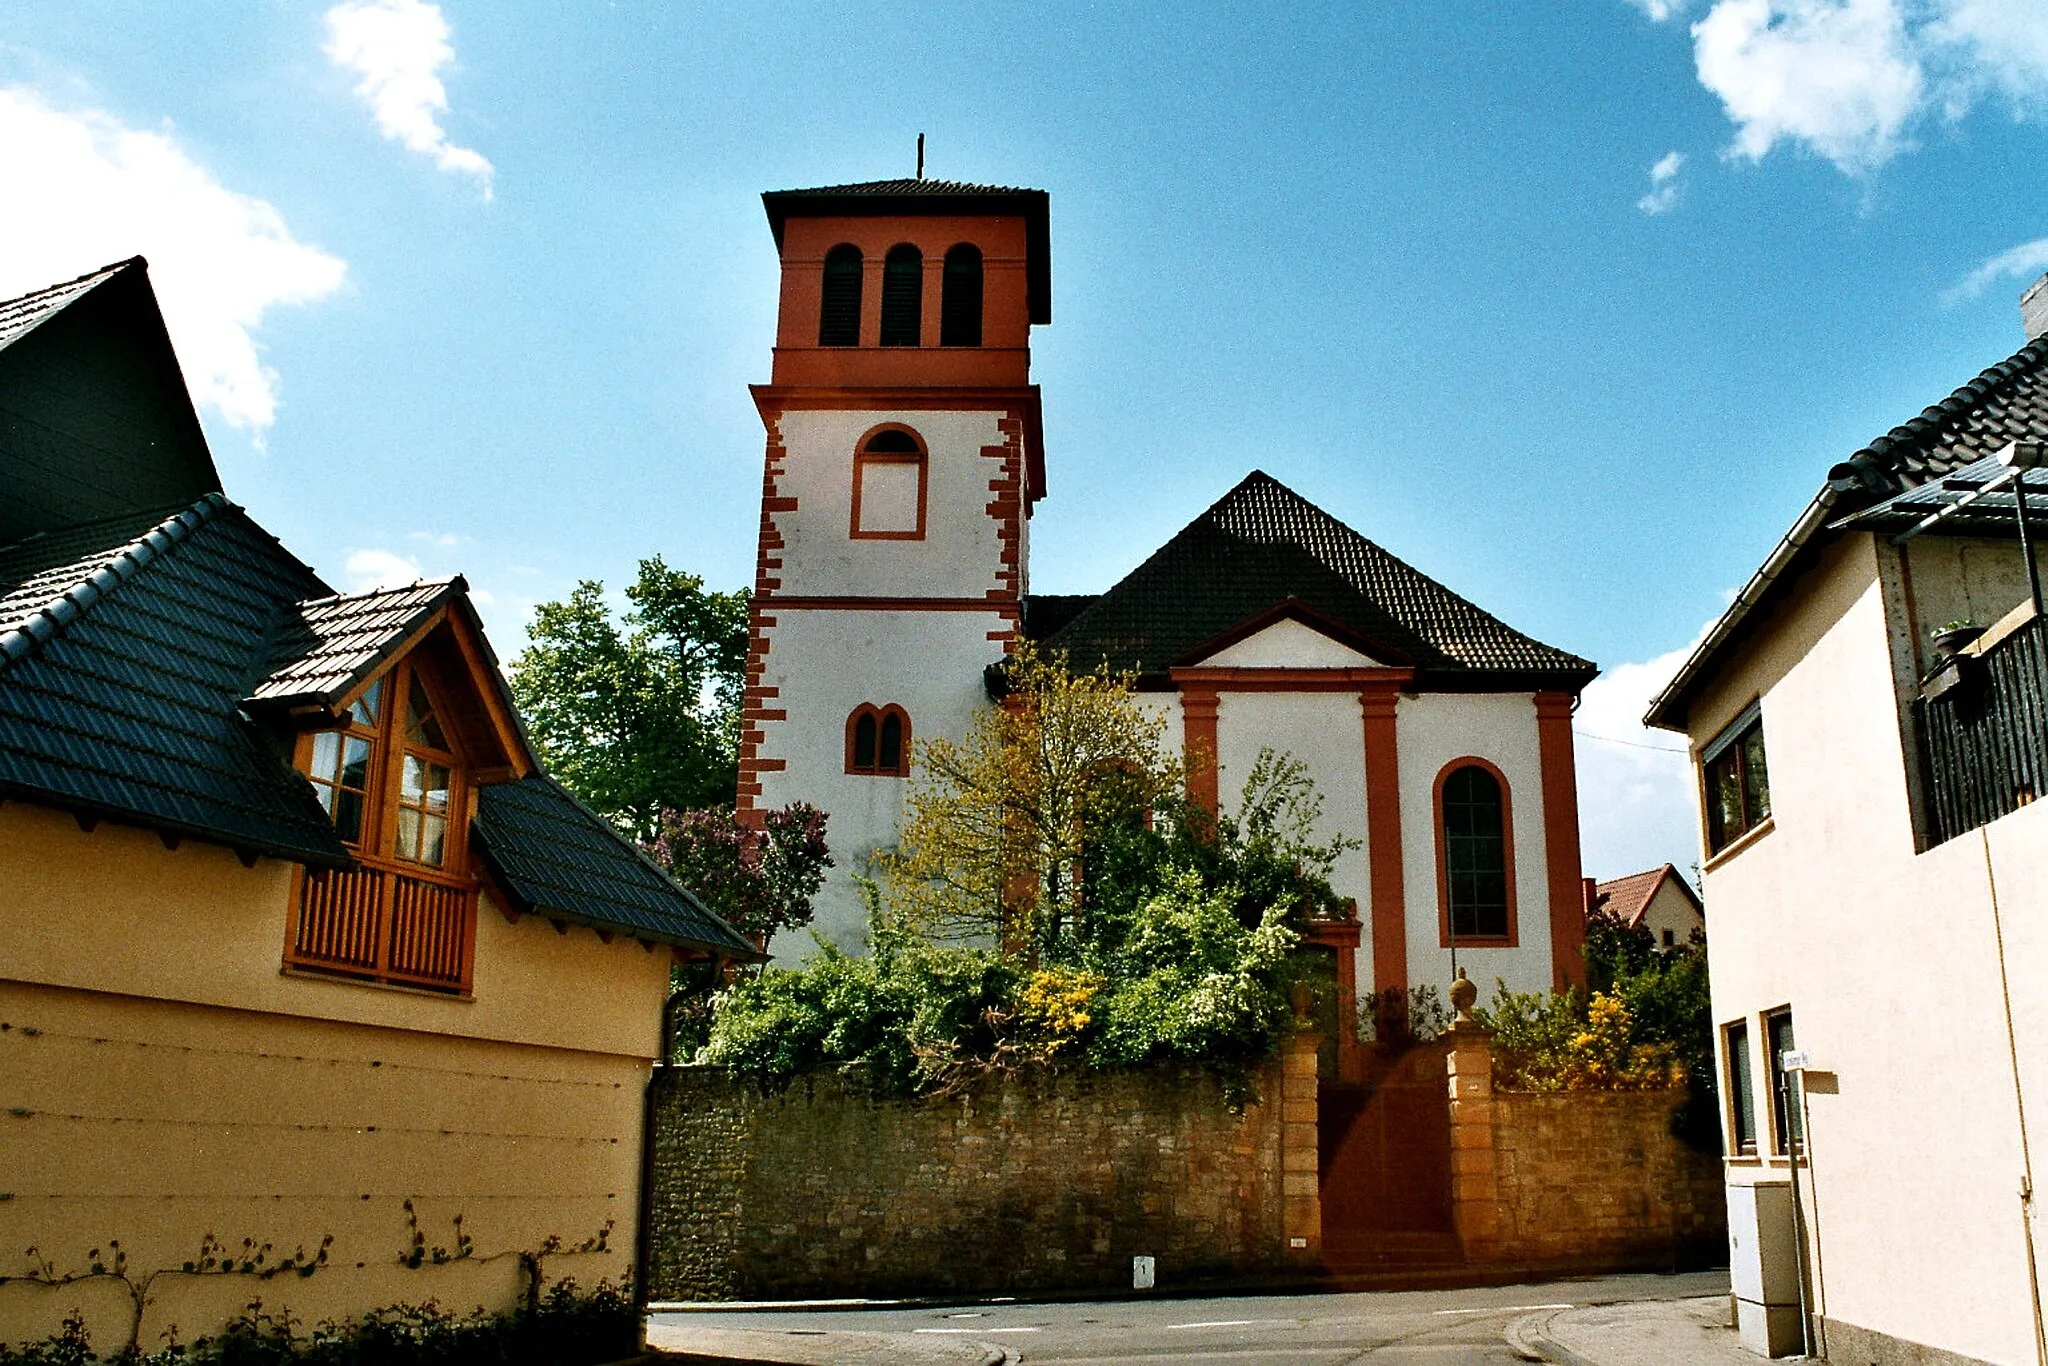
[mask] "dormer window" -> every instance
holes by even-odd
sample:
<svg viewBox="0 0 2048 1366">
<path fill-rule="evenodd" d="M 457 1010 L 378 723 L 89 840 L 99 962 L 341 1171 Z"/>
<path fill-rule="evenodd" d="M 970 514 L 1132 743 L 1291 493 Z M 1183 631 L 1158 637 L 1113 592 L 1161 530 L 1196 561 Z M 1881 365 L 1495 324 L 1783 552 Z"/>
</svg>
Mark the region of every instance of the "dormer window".
<svg viewBox="0 0 2048 1366">
<path fill-rule="evenodd" d="M 979 347 L 982 343 L 983 279 L 983 259 L 981 251 L 974 244 L 962 243 L 950 248 L 943 261 L 940 346 Z"/>
<path fill-rule="evenodd" d="M 914 347 L 921 345 L 923 256 L 917 247 L 902 243 L 888 251 L 884 264 L 879 344 L 885 347 L 897 346 Z"/>
<path fill-rule="evenodd" d="M 858 346 L 862 296 L 863 257 L 859 249 L 849 244 L 840 244 L 829 251 L 824 260 L 821 299 L 819 346 Z"/>
<path fill-rule="evenodd" d="M 477 891 L 467 852 L 470 781 L 439 698 L 441 679 L 417 650 L 361 689 L 343 710 L 341 726 L 304 737 L 299 765 L 359 864 L 353 868 L 307 870 L 285 959 L 288 968 L 460 993 L 468 991 Z"/>
</svg>

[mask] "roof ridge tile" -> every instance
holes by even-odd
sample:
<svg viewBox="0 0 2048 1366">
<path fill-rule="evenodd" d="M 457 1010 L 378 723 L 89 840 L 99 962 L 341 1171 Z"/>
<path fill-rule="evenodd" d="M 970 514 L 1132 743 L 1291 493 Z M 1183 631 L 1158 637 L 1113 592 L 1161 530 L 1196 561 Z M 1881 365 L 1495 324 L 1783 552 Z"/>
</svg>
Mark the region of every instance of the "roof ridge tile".
<svg viewBox="0 0 2048 1366">
<path fill-rule="evenodd" d="M 219 512 L 233 506 L 221 492 L 211 492 L 115 550 L 77 581 L 15 625 L 0 633 L 0 670 L 26 656 L 61 633 L 95 605 L 154 562 L 170 554 Z"/>
</svg>

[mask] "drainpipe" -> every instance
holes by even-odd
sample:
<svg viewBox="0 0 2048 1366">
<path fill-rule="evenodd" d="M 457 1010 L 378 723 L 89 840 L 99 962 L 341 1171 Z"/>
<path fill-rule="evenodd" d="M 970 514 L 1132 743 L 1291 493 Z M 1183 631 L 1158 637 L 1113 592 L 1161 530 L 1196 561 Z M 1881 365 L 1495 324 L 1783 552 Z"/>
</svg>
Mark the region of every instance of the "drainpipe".
<svg viewBox="0 0 2048 1366">
<path fill-rule="evenodd" d="M 2014 1020 L 2002 925 L 1987 825 L 1978 827 L 1984 855 L 1993 928 L 2018 1125 L 2022 1164 L 2019 1192 L 2033 1322 L 2037 1366 L 2048 1366 L 2048 1325 L 2044 1325 L 2040 1280 L 2034 1233 L 2034 1183 Z"/>
</svg>

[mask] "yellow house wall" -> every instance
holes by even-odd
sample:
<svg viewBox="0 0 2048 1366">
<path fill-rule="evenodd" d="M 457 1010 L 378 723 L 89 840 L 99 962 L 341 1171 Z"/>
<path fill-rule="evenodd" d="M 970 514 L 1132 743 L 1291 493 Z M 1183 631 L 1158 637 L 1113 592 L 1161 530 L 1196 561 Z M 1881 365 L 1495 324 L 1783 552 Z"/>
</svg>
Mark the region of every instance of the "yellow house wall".
<svg viewBox="0 0 2048 1366">
<path fill-rule="evenodd" d="M 1816 1308 L 1828 1318 L 1991 1362 L 2033 1361 L 2033 1330 L 2019 1189 L 2023 1165 L 1986 868 L 1987 841 L 1997 872 L 2010 963 L 2023 965 L 2021 987 L 2048 958 L 2043 932 L 2018 925 L 2048 898 L 2048 803 L 2036 804 L 1968 836 L 1916 854 L 1895 668 L 1901 623 L 1895 580 L 1880 571 L 1884 548 L 1865 535 L 1842 541 L 1800 580 L 1800 593 L 1727 662 L 1693 710 L 1693 743 L 1702 744 L 1759 696 L 1774 809 L 1769 829 L 1705 865 L 1716 1023 L 1747 1019 L 1763 1158 L 1728 1160 L 1730 1184 L 1788 1180 L 1786 1160 L 1773 1157 L 1762 1012 L 1790 1004 L 1799 1045 L 1824 1072 L 1809 1098 L 1812 1164 L 1800 1175 L 1811 1231 L 1817 1232 Z M 2022 1065 L 2048 1121 L 2048 1015 L 2037 1001 L 2018 999 Z M 1914 561 L 1915 588 L 1936 600 L 1963 596 L 1960 586 L 1937 583 L 1938 557 Z"/>
<path fill-rule="evenodd" d="M 105 1276 L 51 1289 L 33 1278 L 78 1274 L 119 1240 L 131 1284 L 149 1281 L 140 1343 L 153 1347 L 173 1324 L 187 1341 L 257 1300 L 307 1321 L 433 1298 L 449 1308 L 507 1307 L 523 1285 L 517 1257 L 555 1239 L 572 1248 L 610 1226 L 605 1251 L 549 1258 L 547 1275 L 620 1280 L 629 1274 L 637 1210 L 640 1118 L 671 954 L 528 917 L 512 925 L 487 902 L 479 910 L 473 1001 L 281 972 L 292 868 L 266 859 L 246 869 L 231 852 L 193 843 L 168 851 L 153 834 L 105 825 L 88 835 L 64 814 L 10 801 L 0 817 L 0 1197 L 0 1342 L 41 1336 L 77 1307 L 106 1347 L 126 1340 L 130 1290 Z M 273 1260 L 332 1236 L 328 1267 L 309 1277 L 181 1274 L 209 1235 L 233 1249 L 269 1243 Z M 458 1214 L 473 1254 L 445 1266 L 403 1267 L 412 1238 L 407 1199 L 429 1246 L 456 1251 Z"/>
</svg>

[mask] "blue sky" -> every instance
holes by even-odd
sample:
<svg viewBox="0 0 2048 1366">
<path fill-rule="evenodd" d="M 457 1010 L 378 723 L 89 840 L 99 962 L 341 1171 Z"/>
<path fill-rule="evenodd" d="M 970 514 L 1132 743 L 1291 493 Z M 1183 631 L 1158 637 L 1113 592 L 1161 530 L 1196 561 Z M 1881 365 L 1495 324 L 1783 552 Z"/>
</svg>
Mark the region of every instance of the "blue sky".
<svg viewBox="0 0 2048 1366">
<path fill-rule="evenodd" d="M 744 385 L 767 378 L 776 277 L 760 191 L 907 174 L 922 130 L 933 175 L 1051 192 L 1055 321 L 1036 336 L 1051 490 L 1034 524 L 1034 588 L 1084 592 L 1108 585 L 1254 466 L 1266 470 L 1514 625 L 1608 666 L 1578 719 L 1588 870 L 1603 877 L 1696 856 L 1688 779 L 1633 721 L 1674 660 L 1769 549 L 1831 463 L 2019 347 L 2017 292 L 2048 266 L 2048 13 L 2038 0 L 1462 0 L 1392 5 L 501 5 L 413 0 L 197 5 L 68 0 L 0 15 L 0 293 L 12 294 L 138 251 L 147 253 L 230 493 L 338 584 L 467 572 L 503 655 L 516 653 L 529 607 L 591 576 L 617 586 L 652 552 L 728 587 L 750 580 L 762 436 Z"/>
</svg>

